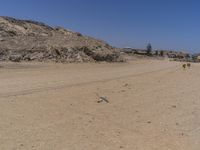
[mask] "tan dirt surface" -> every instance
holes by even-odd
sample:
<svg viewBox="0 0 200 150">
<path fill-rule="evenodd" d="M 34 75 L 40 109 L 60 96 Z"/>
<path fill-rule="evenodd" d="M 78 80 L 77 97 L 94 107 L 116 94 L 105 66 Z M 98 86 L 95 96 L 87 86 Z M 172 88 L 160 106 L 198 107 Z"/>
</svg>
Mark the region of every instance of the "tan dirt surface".
<svg viewBox="0 0 200 150">
<path fill-rule="evenodd" d="M 200 142 L 200 65 L 193 63 L 191 69 L 183 70 L 180 63 L 164 61 L 142 60 L 137 62 L 109 64 L 108 63 L 96 64 L 62 64 L 22 63 L 18 64 L 10 63 L 1 63 L 0 72 L 0 150 L 116 150 L 120 149 L 125 150 L 199 150 Z M 102 102 L 98 103 L 100 97 L 105 97 L 110 103 Z"/>
</svg>

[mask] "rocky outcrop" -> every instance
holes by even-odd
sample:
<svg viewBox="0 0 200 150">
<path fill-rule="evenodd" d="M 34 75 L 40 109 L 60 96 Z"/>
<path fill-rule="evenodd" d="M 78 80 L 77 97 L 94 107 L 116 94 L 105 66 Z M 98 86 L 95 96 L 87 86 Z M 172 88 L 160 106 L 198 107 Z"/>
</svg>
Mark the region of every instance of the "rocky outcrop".
<svg viewBox="0 0 200 150">
<path fill-rule="evenodd" d="M 21 20 L 8 17 L 0 17 L 0 60 L 4 61 L 7 60 L 19 62 L 20 61 L 44 61 L 67 62 L 90 62 L 101 61 L 114 62 L 123 61 L 118 50 L 117 50 L 103 41 L 99 40 L 86 36 L 84 36 L 80 33 L 70 31 L 60 27 L 55 27 L 55 28 L 39 22 L 27 20 Z"/>
</svg>

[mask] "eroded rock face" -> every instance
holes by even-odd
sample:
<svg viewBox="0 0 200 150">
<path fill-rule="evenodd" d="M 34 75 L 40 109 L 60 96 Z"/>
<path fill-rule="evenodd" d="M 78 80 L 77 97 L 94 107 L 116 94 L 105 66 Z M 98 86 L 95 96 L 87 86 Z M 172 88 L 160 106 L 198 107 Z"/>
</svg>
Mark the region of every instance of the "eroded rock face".
<svg viewBox="0 0 200 150">
<path fill-rule="evenodd" d="M 34 21 L 26 20 L 20 20 L 8 17 L 0 17 L 0 60 L 21 61 L 44 61 L 67 62 L 79 62 L 102 61 L 106 61 L 110 62 L 117 61 L 123 61 L 118 51 L 106 43 L 100 40 L 95 39 L 87 36 L 83 36 L 82 34 L 75 32 L 59 27 L 54 28 L 42 23 Z"/>
</svg>

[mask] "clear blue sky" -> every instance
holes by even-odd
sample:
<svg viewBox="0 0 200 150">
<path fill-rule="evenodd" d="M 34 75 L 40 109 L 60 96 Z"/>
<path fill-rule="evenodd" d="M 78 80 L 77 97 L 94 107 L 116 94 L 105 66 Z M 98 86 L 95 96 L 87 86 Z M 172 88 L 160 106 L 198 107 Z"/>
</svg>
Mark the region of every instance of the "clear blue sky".
<svg viewBox="0 0 200 150">
<path fill-rule="evenodd" d="M 31 19 L 44 22 L 54 26 L 62 26 L 75 31 L 104 40 L 114 46 L 121 47 L 127 47 L 145 48 L 148 42 L 150 42 L 154 48 L 163 49 L 191 50 L 193 52 L 200 52 L 200 1 L 196 0 L 0 0 L 0 16 L 10 16 L 25 19 Z"/>
</svg>

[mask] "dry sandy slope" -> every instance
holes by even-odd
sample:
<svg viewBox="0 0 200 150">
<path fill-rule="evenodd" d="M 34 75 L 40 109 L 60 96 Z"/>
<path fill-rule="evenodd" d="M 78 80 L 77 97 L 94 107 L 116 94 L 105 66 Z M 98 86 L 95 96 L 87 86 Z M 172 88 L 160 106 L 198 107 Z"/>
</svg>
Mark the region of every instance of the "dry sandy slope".
<svg viewBox="0 0 200 150">
<path fill-rule="evenodd" d="M 194 64 L 190 70 L 183 70 L 179 63 L 163 61 L 151 61 L 138 61 L 133 63 L 115 64 L 70 64 L 66 65 L 56 64 L 23 64 L 17 65 L 8 63 L 2 64 L 4 67 L 0 69 L 0 149 L 5 150 L 93 150 L 115 150 L 119 149 L 132 150 L 199 150 L 200 144 L 200 100 L 199 102 L 200 94 L 200 65 Z M 97 103 L 98 99 L 98 95 L 107 97 L 110 103 Z"/>
</svg>

